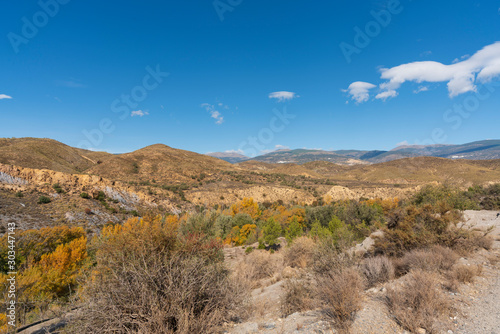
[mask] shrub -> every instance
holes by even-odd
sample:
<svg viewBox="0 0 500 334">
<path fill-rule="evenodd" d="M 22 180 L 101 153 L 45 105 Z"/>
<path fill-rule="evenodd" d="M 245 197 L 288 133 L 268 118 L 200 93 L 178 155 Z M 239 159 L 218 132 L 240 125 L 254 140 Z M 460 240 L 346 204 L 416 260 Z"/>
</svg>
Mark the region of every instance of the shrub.
<svg viewBox="0 0 500 334">
<path fill-rule="evenodd" d="M 252 224 L 254 224 L 254 222 L 252 218 L 249 214 L 245 213 L 239 213 L 235 215 L 232 220 L 232 227 L 237 226 L 241 228 L 242 227 L 245 225 Z M 227 221 L 227 218 L 223 218 L 226 219 Z"/>
<path fill-rule="evenodd" d="M 88 193 L 83 192 L 83 193 L 80 194 L 80 197 L 84 199 L 89 199 L 90 197 Z"/>
<path fill-rule="evenodd" d="M 281 234 L 281 225 L 277 222 L 276 222 L 274 218 L 270 218 L 267 222 L 263 229 L 264 241 L 269 245 L 274 245 L 277 241 L 278 238 Z"/>
<path fill-rule="evenodd" d="M 93 214 L 92 210 L 89 208 L 85 208 L 84 212 L 88 215 L 89 215 Z"/>
<path fill-rule="evenodd" d="M 214 224 L 215 234 L 215 236 L 225 239 L 228 233 L 231 231 L 233 222 L 233 218 L 230 216 L 222 214 L 217 217 Z"/>
<path fill-rule="evenodd" d="M 296 238 L 301 236 L 303 232 L 303 229 L 301 225 L 298 221 L 297 217 L 294 217 L 289 225 L 286 229 L 285 234 L 286 239 L 288 243 L 292 243 Z"/>
<path fill-rule="evenodd" d="M 160 216 L 146 220 L 131 218 L 123 226 L 119 225 L 105 227 L 96 246 L 96 266 L 87 279 L 81 293 L 81 297 L 85 302 L 85 306 L 74 325 L 79 333 L 111 332 L 162 333 L 203 333 L 214 332 L 216 327 L 236 314 L 240 301 L 240 294 L 233 281 L 229 280 L 229 272 L 224 266 L 221 244 L 200 234 L 177 235 L 177 225 L 167 223 Z"/>
<path fill-rule="evenodd" d="M 452 250 L 448 248 L 437 245 L 434 245 L 428 249 L 414 250 L 404 255 L 402 261 L 408 270 L 417 269 L 428 271 L 433 271 L 442 273 L 452 268 L 452 267 L 458 259 L 458 255 Z"/>
<path fill-rule="evenodd" d="M 245 250 L 245 254 L 249 254 L 254 251 L 254 248 L 252 247 L 247 247 Z"/>
<path fill-rule="evenodd" d="M 43 204 L 50 203 L 51 201 L 51 199 L 49 197 L 45 196 L 40 196 L 37 203 L 39 204 Z"/>
<path fill-rule="evenodd" d="M 428 204 L 420 207 L 412 205 L 397 210 L 390 215 L 388 224 L 384 231 L 384 235 L 375 239 L 374 250 L 376 254 L 383 254 L 391 256 L 401 256 L 405 253 L 414 249 L 421 248 L 425 248 L 435 244 L 439 244 L 453 248 L 457 244 L 459 240 L 467 235 L 466 231 L 460 229 L 455 225 L 462 220 L 462 215 L 459 211 L 452 209 L 448 206 L 442 203 L 442 205 L 432 206 Z"/>
<path fill-rule="evenodd" d="M 325 306 L 325 315 L 333 322 L 333 326 L 340 332 L 348 332 L 351 325 L 355 317 L 356 312 L 361 309 L 362 303 L 362 295 L 364 284 L 360 274 L 355 270 L 350 267 L 339 272 L 330 272 L 326 275 L 322 275 L 317 278 L 317 284 L 318 294 Z"/>
<path fill-rule="evenodd" d="M 308 237 L 303 236 L 296 239 L 284 252 L 284 260 L 286 265 L 293 267 L 305 268 L 311 264 L 315 247 L 317 246 L 312 239 Z"/>
<path fill-rule="evenodd" d="M 60 194 L 65 192 L 64 191 L 61 186 L 57 183 L 53 185 L 53 189 L 58 193 Z"/>
<path fill-rule="evenodd" d="M 429 333 L 435 333 L 437 330 L 437 323 L 440 318 L 448 314 L 451 309 L 451 305 L 449 301 L 438 286 L 438 281 L 435 273 L 431 273 L 419 270 L 411 272 L 406 278 L 405 284 L 401 287 L 396 289 L 388 289 L 386 300 L 387 306 L 397 322 L 406 329 L 415 332 L 419 328 L 423 328 Z"/>
<path fill-rule="evenodd" d="M 474 281 L 475 276 L 479 276 L 482 271 L 482 268 L 478 265 L 462 265 L 464 264 L 456 266 L 448 273 L 448 278 L 452 279 L 456 279 L 458 282 L 463 283 L 473 283 Z"/>
<path fill-rule="evenodd" d="M 315 300 L 314 295 L 310 282 L 294 279 L 289 279 L 284 282 L 283 287 L 283 293 L 280 299 L 281 316 L 285 317 L 296 312 L 300 312 L 312 309 L 315 305 Z"/>
<path fill-rule="evenodd" d="M 17 191 L 19 192 L 16 192 L 15 196 L 19 198 L 25 197 L 24 196 L 24 195 L 21 191 Z"/>
<path fill-rule="evenodd" d="M 259 280 L 270 278 L 280 273 L 284 267 L 283 262 L 283 257 L 279 254 L 273 254 L 263 251 L 254 251 L 243 258 L 243 259 L 237 266 L 234 272 L 235 279 L 244 285 L 252 288 L 256 288 L 260 286 Z"/>
<path fill-rule="evenodd" d="M 395 274 L 395 270 L 393 265 L 391 261 L 388 257 L 384 256 L 376 256 L 378 257 L 369 258 L 365 260 L 362 266 L 362 272 L 366 278 L 367 284 L 369 287 L 373 286 L 377 284 L 386 282 L 394 278 Z"/>
<path fill-rule="evenodd" d="M 346 268 L 351 267 L 356 264 L 356 259 L 352 252 L 345 252 L 339 249 L 335 243 L 329 239 L 321 240 L 317 244 L 313 252 L 312 265 L 312 269 L 315 275 L 324 275 L 330 272 L 337 272 L 339 273 Z"/>
</svg>

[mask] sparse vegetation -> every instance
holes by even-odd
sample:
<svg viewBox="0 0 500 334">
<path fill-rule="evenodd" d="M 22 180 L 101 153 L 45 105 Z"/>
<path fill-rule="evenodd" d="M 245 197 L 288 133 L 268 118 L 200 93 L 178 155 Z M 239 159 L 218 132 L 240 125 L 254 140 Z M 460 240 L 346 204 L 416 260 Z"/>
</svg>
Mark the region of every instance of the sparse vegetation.
<svg viewBox="0 0 500 334">
<path fill-rule="evenodd" d="M 403 327 L 412 332 L 416 332 L 418 328 L 423 328 L 429 333 L 435 333 L 437 329 L 436 325 L 438 320 L 448 315 L 451 310 L 451 306 L 449 301 L 439 287 L 438 280 L 435 273 L 418 270 L 414 270 L 408 275 L 403 286 L 395 289 L 389 289 L 387 293 L 387 305 L 391 313 L 397 322 Z"/>
<path fill-rule="evenodd" d="M 46 204 L 51 202 L 51 201 L 50 197 L 44 196 L 40 196 L 37 203 L 40 204 Z"/>
</svg>

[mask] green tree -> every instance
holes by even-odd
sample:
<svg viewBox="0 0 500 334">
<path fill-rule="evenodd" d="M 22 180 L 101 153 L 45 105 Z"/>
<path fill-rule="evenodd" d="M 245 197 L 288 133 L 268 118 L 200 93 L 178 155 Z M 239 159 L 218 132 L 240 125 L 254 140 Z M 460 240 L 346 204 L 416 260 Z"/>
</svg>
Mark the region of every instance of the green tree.
<svg viewBox="0 0 500 334">
<path fill-rule="evenodd" d="M 278 238 L 281 234 L 281 225 L 277 222 L 276 222 L 274 218 L 270 218 L 267 222 L 263 229 L 264 239 L 264 240 L 268 245 L 272 245 L 276 244 Z"/>
<path fill-rule="evenodd" d="M 303 230 L 301 225 L 298 221 L 296 217 L 295 216 L 289 225 L 286 229 L 285 234 L 286 239 L 289 244 L 293 242 L 293 240 L 297 238 L 298 237 L 302 236 Z"/>
</svg>

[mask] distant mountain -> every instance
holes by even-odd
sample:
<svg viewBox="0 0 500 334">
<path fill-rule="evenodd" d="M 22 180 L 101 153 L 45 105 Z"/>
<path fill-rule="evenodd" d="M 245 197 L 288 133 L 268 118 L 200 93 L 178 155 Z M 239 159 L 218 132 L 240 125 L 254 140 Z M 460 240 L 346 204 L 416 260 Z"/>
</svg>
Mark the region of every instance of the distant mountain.
<svg viewBox="0 0 500 334">
<path fill-rule="evenodd" d="M 296 149 L 292 150 L 280 150 L 268 153 L 251 159 L 252 160 L 270 163 L 292 163 L 301 164 L 314 161 L 326 161 L 346 165 L 365 164 L 366 162 L 347 156 L 338 154 L 334 152 L 330 151 L 303 149 Z"/>
<path fill-rule="evenodd" d="M 232 163 L 236 163 L 244 161 L 249 159 L 250 158 L 246 156 L 235 152 L 211 152 L 206 154 L 206 155 L 217 158 Z"/>
<path fill-rule="evenodd" d="M 458 145 L 409 145 L 399 146 L 389 151 L 377 150 L 342 150 L 330 151 L 299 149 L 274 151 L 251 159 L 271 163 L 293 163 L 302 164 L 314 161 L 326 161 L 344 165 L 350 165 L 386 162 L 405 158 L 409 158 L 422 156 L 437 157 L 452 159 L 485 160 L 496 159 L 500 159 L 500 140 L 485 140 Z"/>
</svg>

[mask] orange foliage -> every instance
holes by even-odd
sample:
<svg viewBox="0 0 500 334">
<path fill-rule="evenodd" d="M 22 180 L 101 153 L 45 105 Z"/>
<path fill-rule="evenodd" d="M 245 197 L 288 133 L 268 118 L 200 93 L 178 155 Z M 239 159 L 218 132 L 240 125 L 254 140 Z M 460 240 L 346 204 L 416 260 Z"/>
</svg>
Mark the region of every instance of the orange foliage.
<svg viewBox="0 0 500 334">
<path fill-rule="evenodd" d="M 299 223 L 303 226 L 306 214 L 304 208 L 295 207 L 288 209 L 282 205 L 277 205 L 265 210 L 262 215 L 261 219 L 266 221 L 270 218 L 272 218 L 280 224 L 284 229 L 296 218 Z"/>
<path fill-rule="evenodd" d="M 230 214 L 233 216 L 239 213 L 245 213 L 249 214 L 255 221 L 261 214 L 261 210 L 260 212 L 259 205 L 252 199 L 254 198 L 243 198 L 242 200 L 231 206 Z"/>
</svg>

